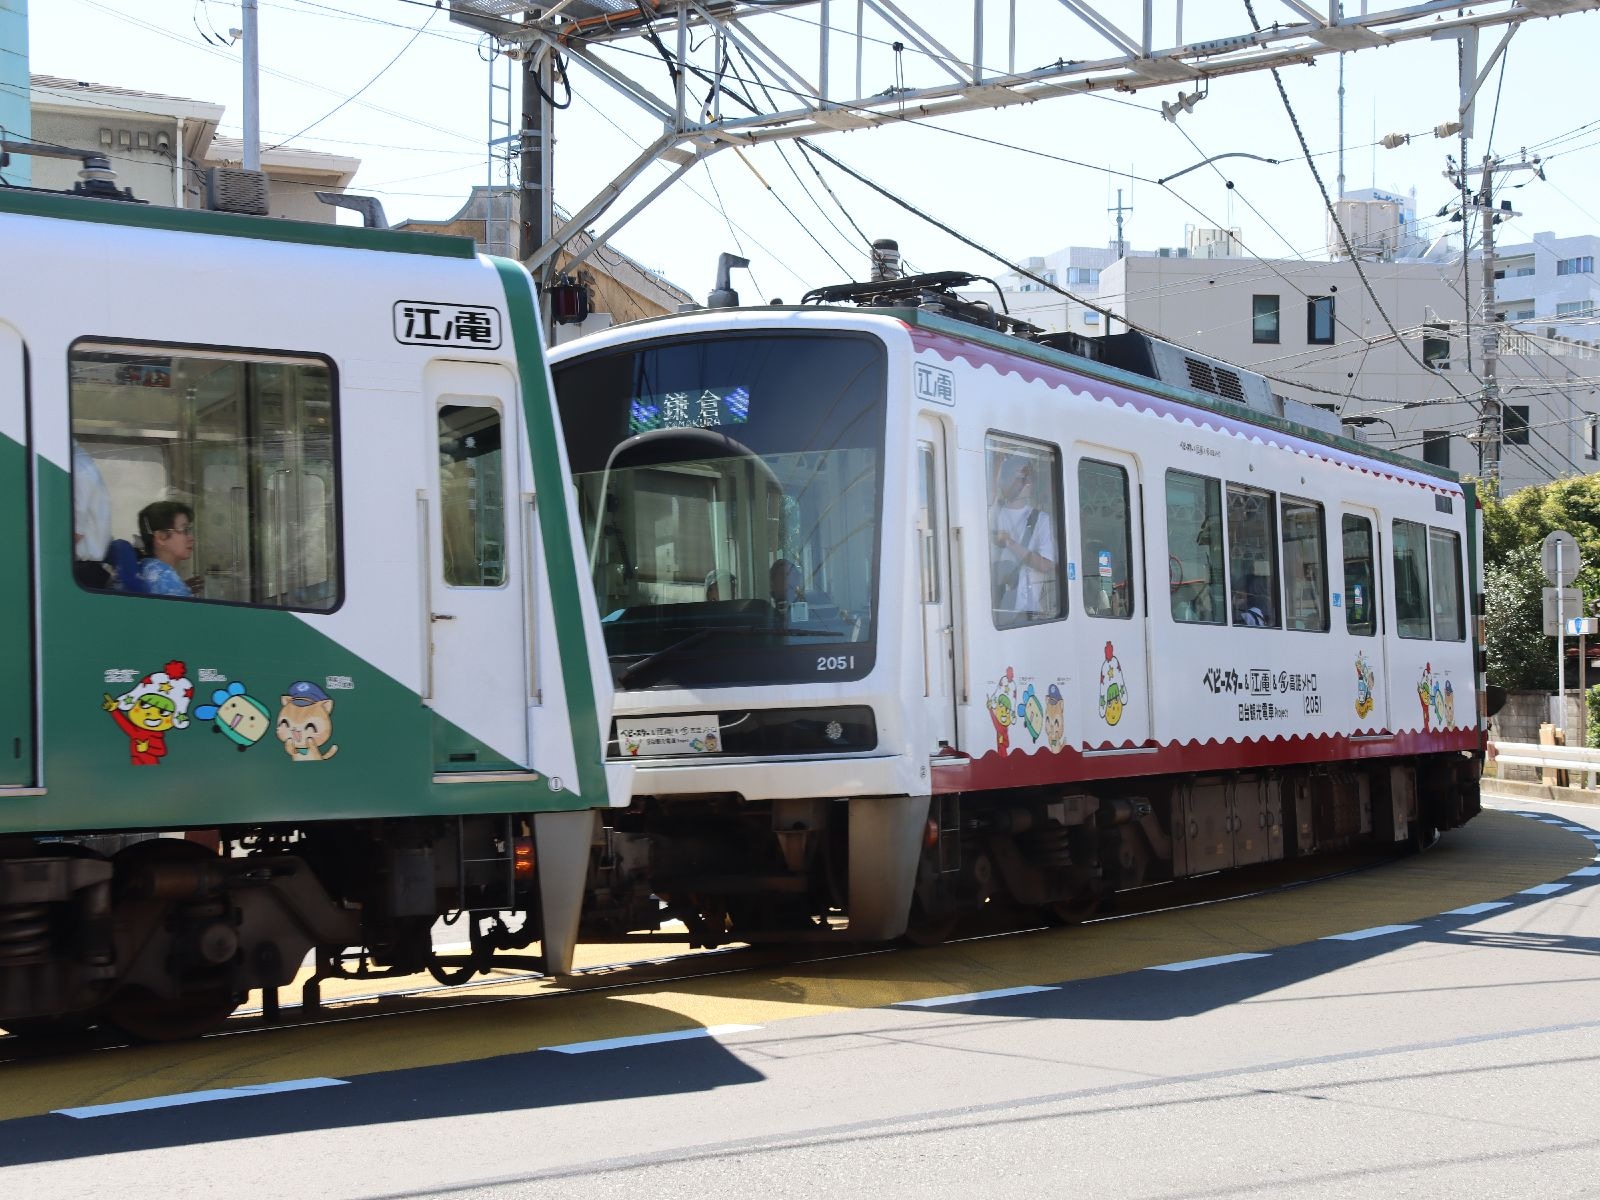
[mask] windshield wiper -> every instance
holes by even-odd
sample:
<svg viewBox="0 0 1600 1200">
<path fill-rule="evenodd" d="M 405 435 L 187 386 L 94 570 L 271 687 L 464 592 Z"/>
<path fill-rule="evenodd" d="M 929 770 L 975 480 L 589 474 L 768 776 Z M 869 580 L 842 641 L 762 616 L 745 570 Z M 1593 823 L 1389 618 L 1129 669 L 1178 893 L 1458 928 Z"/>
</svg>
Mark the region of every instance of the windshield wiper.
<svg viewBox="0 0 1600 1200">
<path fill-rule="evenodd" d="M 615 678 L 615 685 L 623 685 L 633 676 L 668 656 L 694 645 L 714 635 L 726 633 L 773 633 L 785 636 L 818 637 L 834 637 L 844 634 L 843 629 L 805 629 L 767 625 L 746 624 L 727 626 L 704 626 L 633 663 Z"/>
</svg>

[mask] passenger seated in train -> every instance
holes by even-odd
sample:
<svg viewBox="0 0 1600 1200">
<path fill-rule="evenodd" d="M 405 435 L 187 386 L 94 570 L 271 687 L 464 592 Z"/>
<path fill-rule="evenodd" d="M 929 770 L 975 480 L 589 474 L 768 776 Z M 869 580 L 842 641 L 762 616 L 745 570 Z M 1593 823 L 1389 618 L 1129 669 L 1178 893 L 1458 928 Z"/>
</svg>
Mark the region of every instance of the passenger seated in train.
<svg viewBox="0 0 1600 1200">
<path fill-rule="evenodd" d="M 193 555 L 195 538 L 193 508 L 179 501 L 158 501 L 142 509 L 138 518 L 145 555 L 138 564 L 137 577 L 141 590 L 148 594 L 181 597 L 192 597 L 199 579 L 184 580 L 177 568 Z"/>
<path fill-rule="evenodd" d="M 1258 627 L 1265 627 L 1267 623 L 1266 615 L 1260 603 L 1256 600 L 1243 588 L 1235 588 L 1233 592 L 1233 620 L 1235 625 Z"/>
</svg>

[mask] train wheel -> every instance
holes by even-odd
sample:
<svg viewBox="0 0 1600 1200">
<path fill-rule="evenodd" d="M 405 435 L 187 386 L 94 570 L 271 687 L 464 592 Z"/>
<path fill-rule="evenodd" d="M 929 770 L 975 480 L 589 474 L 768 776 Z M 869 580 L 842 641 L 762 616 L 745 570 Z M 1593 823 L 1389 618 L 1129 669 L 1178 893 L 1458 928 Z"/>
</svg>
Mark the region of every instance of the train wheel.
<svg viewBox="0 0 1600 1200">
<path fill-rule="evenodd" d="M 1079 924 L 1088 920 L 1101 910 L 1105 899 L 1103 894 L 1098 888 L 1085 888 L 1068 899 L 1053 902 L 1043 907 L 1052 923 L 1065 926 Z"/>
<path fill-rule="evenodd" d="M 137 984 L 123 987 L 112 995 L 99 1015 L 103 1022 L 137 1040 L 155 1042 L 173 1041 L 196 1037 L 218 1029 L 244 998 L 223 984 L 208 984 L 175 997 L 163 996 Z M 200 864 L 217 859 L 214 851 L 194 842 L 170 838 L 157 838 L 129 845 L 112 857 L 120 884 L 144 871 L 159 873 L 161 868 Z"/>
<path fill-rule="evenodd" d="M 104 1022 L 138 1041 L 165 1042 L 193 1038 L 219 1029 L 238 1006 L 241 998 L 224 988 L 208 989 L 175 998 L 157 996 L 141 988 L 126 988 L 111 999 L 104 1012 Z"/>
</svg>

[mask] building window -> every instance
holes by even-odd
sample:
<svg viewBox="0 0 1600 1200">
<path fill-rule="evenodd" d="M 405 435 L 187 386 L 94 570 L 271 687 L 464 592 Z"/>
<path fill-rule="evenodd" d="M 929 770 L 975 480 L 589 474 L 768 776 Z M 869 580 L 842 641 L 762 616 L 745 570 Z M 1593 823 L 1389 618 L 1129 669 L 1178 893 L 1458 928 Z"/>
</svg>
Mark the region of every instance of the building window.
<svg viewBox="0 0 1600 1200">
<path fill-rule="evenodd" d="M 316 612 L 332 612 L 340 603 L 334 373 L 328 361 L 312 356 L 153 346 L 79 344 L 70 351 L 70 399 L 75 468 L 83 451 L 83 472 L 102 495 L 103 532 L 80 540 L 74 574 L 86 588 Z"/>
<path fill-rule="evenodd" d="M 1430 464 L 1446 468 L 1450 468 L 1449 441 L 1450 435 L 1448 431 L 1434 430 L 1425 430 L 1423 434 L 1423 460 Z"/>
<path fill-rule="evenodd" d="M 1068 272 L 1070 284 L 1098 286 L 1101 270 L 1082 267 L 1071 267 Z"/>
<path fill-rule="evenodd" d="M 1593 256 L 1581 256 L 1557 261 L 1556 275 L 1563 276 L 1581 274 L 1591 274 L 1593 270 Z"/>
<path fill-rule="evenodd" d="M 1252 342 L 1257 343 L 1277 344 L 1280 340 L 1280 299 L 1278 295 L 1253 295 L 1252 300 Z"/>
<path fill-rule="evenodd" d="M 1503 405 L 1503 439 L 1506 444 L 1529 445 L 1529 405 Z"/>
<path fill-rule="evenodd" d="M 1429 322 L 1424 327 L 1422 354 L 1424 364 L 1429 368 L 1435 370 L 1450 370 L 1450 344 L 1448 336 L 1449 325 L 1445 322 Z"/>
<path fill-rule="evenodd" d="M 1334 319 L 1334 296 L 1308 296 L 1307 301 L 1307 342 L 1313 344 L 1333 344 L 1335 340 Z"/>
<path fill-rule="evenodd" d="M 1558 302 L 1556 308 L 1556 316 L 1561 317 L 1568 317 L 1583 318 L 1592 317 L 1595 313 L 1594 300 L 1583 300 L 1570 302 Z"/>
<path fill-rule="evenodd" d="M 1082 323 L 1086 325 L 1098 325 L 1100 322 L 1100 313 L 1091 310 L 1087 310 L 1082 313 Z"/>
</svg>

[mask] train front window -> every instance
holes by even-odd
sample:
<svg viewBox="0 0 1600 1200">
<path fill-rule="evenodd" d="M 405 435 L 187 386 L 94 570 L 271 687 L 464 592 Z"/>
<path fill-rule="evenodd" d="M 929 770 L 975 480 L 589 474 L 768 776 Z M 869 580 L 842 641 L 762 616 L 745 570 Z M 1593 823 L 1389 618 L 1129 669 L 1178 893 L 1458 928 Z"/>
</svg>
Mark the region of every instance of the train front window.
<svg viewBox="0 0 1600 1200">
<path fill-rule="evenodd" d="M 75 502 L 74 574 L 82 586 L 97 590 L 326 612 L 339 606 L 334 374 L 326 359 L 265 353 L 78 343 L 69 356 Z"/>
<path fill-rule="evenodd" d="M 587 554 L 617 686 L 625 689 L 854 679 L 865 675 L 874 661 L 886 379 L 884 348 L 875 339 L 838 334 L 714 334 L 624 348 L 556 366 L 554 377 L 580 509 Z"/>
</svg>

